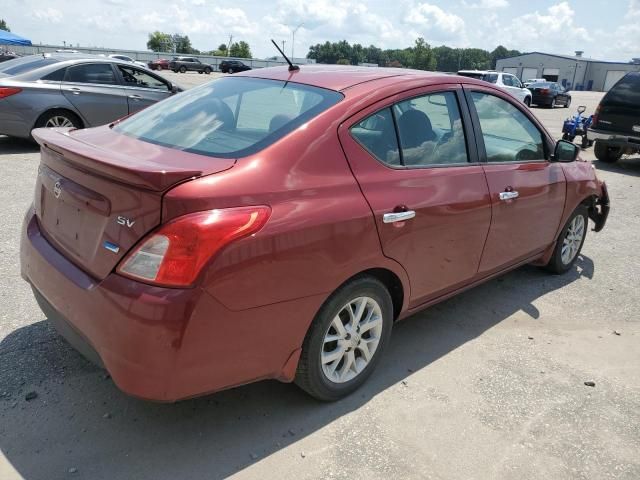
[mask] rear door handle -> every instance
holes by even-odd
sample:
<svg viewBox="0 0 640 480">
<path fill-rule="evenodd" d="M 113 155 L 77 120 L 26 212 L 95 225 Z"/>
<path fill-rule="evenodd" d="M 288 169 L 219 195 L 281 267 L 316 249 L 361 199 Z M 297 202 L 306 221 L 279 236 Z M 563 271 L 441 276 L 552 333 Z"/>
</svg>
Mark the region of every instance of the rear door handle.
<svg viewBox="0 0 640 480">
<path fill-rule="evenodd" d="M 505 192 L 501 192 L 499 195 L 500 200 L 504 201 L 517 198 L 519 197 L 519 193 L 516 191 L 507 191 Z"/>
<path fill-rule="evenodd" d="M 392 223 L 405 221 L 413 218 L 416 216 L 416 212 L 411 210 L 407 210 L 409 211 L 397 212 L 387 213 L 383 215 L 383 223 Z"/>
<path fill-rule="evenodd" d="M 142 96 L 135 94 L 131 95 L 129 95 L 129 98 L 134 99 L 141 99 L 142 97 Z"/>
<path fill-rule="evenodd" d="M 70 87 L 69 89 L 74 95 L 78 95 L 80 94 L 82 90 L 80 88 L 76 87 Z"/>
</svg>

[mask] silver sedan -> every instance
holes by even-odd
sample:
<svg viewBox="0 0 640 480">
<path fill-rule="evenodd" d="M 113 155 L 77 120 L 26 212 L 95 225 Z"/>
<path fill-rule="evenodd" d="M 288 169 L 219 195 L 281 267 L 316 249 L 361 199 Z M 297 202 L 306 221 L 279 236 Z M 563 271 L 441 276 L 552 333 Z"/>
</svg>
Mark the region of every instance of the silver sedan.
<svg viewBox="0 0 640 480">
<path fill-rule="evenodd" d="M 93 56 L 81 56 L 69 54 L 44 54 L 19 58 L 0 63 L 0 134 L 29 139 L 31 130 L 38 127 L 70 127 L 81 128 L 102 125 L 133 113 L 147 106 L 170 96 L 182 90 L 165 79 L 133 64 L 115 59 Z"/>
</svg>

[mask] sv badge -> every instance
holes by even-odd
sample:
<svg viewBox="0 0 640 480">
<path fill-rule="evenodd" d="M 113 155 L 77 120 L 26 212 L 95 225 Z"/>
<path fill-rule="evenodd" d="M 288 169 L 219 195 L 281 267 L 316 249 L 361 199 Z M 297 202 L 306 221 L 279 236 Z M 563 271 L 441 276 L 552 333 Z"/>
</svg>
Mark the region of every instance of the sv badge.
<svg viewBox="0 0 640 480">
<path fill-rule="evenodd" d="M 135 221 L 123 216 L 118 216 L 116 220 L 116 221 L 119 225 L 128 227 L 129 228 L 133 227 L 135 223 Z"/>
</svg>

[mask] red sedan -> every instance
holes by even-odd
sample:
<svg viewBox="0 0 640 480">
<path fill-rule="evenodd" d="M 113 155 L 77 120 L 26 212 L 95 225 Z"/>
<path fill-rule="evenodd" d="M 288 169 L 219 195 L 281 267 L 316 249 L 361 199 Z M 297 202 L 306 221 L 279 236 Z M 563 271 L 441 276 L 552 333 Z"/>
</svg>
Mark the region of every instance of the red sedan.
<svg viewBox="0 0 640 480">
<path fill-rule="evenodd" d="M 592 219 L 596 232 L 603 228 L 610 205 L 605 184 L 598 179 L 590 163 L 578 159 L 576 145 L 554 139 L 524 105 L 499 88 L 468 78 L 407 70 L 302 66 L 298 72 L 282 68 L 262 69 L 222 78 L 182 93 L 113 124 L 85 130 L 37 129 L 32 133 L 42 147 L 35 199 L 25 218 L 21 249 L 21 270 L 46 315 L 77 348 L 103 365 L 123 392 L 147 399 L 173 401 L 268 378 L 295 383 L 320 400 L 336 400 L 356 390 L 374 370 L 389 340 L 393 323 L 470 287 L 530 262 L 559 274 L 573 269 Z"/>
<path fill-rule="evenodd" d="M 152 70 L 165 70 L 169 69 L 169 60 L 167 59 L 156 59 L 148 62 L 148 67 Z"/>
</svg>

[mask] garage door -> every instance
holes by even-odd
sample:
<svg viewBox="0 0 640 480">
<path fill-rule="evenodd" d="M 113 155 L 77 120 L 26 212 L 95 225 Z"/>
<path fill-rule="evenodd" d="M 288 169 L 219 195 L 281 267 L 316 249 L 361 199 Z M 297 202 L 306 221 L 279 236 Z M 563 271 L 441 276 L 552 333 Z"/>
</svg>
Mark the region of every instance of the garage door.
<svg viewBox="0 0 640 480">
<path fill-rule="evenodd" d="M 537 68 L 523 68 L 522 76 L 521 80 L 524 81 L 531 79 L 537 78 L 538 71 Z"/>
<path fill-rule="evenodd" d="M 517 76 L 518 68 L 516 67 L 504 67 L 503 70 L 503 72 L 512 74 Z"/>
<path fill-rule="evenodd" d="M 613 86 L 618 81 L 628 72 L 624 71 L 619 71 L 609 70 L 606 74 L 604 86 L 604 91 L 606 92 L 610 90 Z"/>
<path fill-rule="evenodd" d="M 557 82 L 559 77 L 560 70 L 556 68 L 544 68 L 543 71 L 543 78 L 544 78 L 548 81 L 553 82 Z"/>
</svg>

